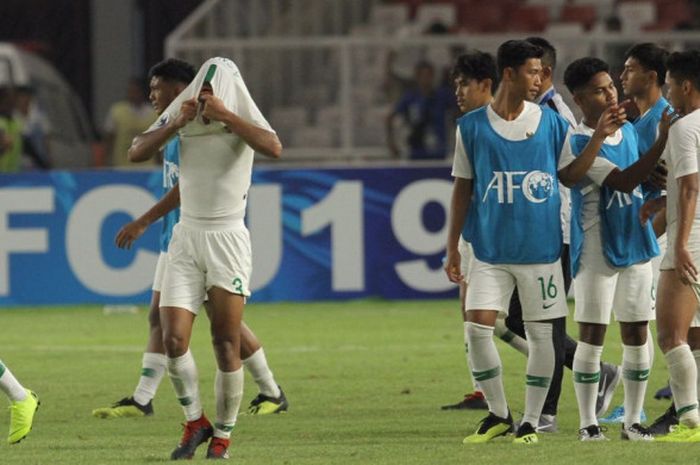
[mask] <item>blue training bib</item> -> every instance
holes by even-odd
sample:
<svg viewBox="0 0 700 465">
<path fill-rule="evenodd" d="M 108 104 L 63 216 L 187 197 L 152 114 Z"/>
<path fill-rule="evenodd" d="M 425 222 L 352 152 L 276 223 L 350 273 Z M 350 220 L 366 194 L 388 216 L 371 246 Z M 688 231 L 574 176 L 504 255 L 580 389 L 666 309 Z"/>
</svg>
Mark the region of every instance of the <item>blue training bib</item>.
<svg viewBox="0 0 700 465">
<path fill-rule="evenodd" d="M 610 265 L 616 267 L 626 267 L 649 260 L 660 253 L 650 221 L 644 227 L 639 220 L 639 213 L 644 201 L 641 187 L 637 186 L 632 193 L 628 194 L 614 190 L 604 185 L 600 189 L 599 209 L 601 228 L 601 235 L 604 256 Z M 622 126 L 622 141 L 616 145 L 603 144 L 599 156 L 609 160 L 622 170 L 631 165 L 639 159 L 636 130 L 629 122 Z M 572 219 L 570 252 L 573 277 L 578 272 L 584 240 L 583 219 L 583 196 L 580 184 L 571 189 L 572 197 Z M 571 148 L 576 157 L 580 154 L 590 139 L 589 135 L 575 134 L 570 137 Z"/>
<path fill-rule="evenodd" d="M 178 183 L 179 177 L 179 163 L 180 139 L 177 134 L 166 144 L 163 150 L 163 196 Z M 160 239 L 161 252 L 167 252 L 172 233 L 174 226 L 178 223 L 181 209 L 177 208 L 166 214 L 163 218 L 163 227 Z"/>
<path fill-rule="evenodd" d="M 560 257 L 562 248 L 562 236 L 560 218 L 560 200 L 557 176 L 557 164 L 568 128 L 568 122 L 551 110 L 543 107 L 540 122 L 536 131 L 527 139 L 516 141 L 505 139 L 494 130 L 488 120 L 487 107 L 483 107 L 465 115 L 458 120 L 459 130 L 474 173 L 472 199 L 462 235 L 473 247 L 475 256 L 480 260 L 488 263 L 519 264 L 552 263 Z"/>
</svg>

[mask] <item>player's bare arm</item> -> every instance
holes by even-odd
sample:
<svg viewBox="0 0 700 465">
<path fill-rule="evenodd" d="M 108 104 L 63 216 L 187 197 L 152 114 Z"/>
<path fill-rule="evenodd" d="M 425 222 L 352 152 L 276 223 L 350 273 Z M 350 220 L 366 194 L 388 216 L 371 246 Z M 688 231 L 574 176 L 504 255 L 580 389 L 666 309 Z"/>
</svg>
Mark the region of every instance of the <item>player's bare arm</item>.
<svg viewBox="0 0 700 465">
<path fill-rule="evenodd" d="M 179 206 L 180 198 L 179 184 L 177 184 L 150 209 L 140 217 L 122 227 L 117 234 L 115 240 L 115 244 L 120 248 L 130 249 L 133 244 L 145 231 L 150 225 L 167 214 Z"/>
<path fill-rule="evenodd" d="M 633 164 L 623 170 L 613 169 L 604 181 L 604 185 L 621 192 L 630 193 L 640 184 L 647 179 L 656 167 L 666 145 L 670 126 L 672 120 L 675 115 L 669 107 L 664 113 L 659 123 L 659 134 L 656 141 L 646 154 Z"/>
<path fill-rule="evenodd" d="M 660 197 L 648 200 L 643 204 L 639 212 L 639 216 L 640 222 L 644 225 L 652 217 L 659 214 L 665 209 L 666 205 L 666 196 L 662 196 Z M 664 223 L 664 232 L 665 230 L 665 221 Z M 657 233 L 657 237 L 659 236 Z"/>
<path fill-rule="evenodd" d="M 567 187 L 572 187 L 580 181 L 586 174 L 591 167 L 601 149 L 604 142 L 607 137 L 615 133 L 626 121 L 626 113 L 623 105 L 612 105 L 601 114 L 593 134 L 589 141 L 580 154 L 574 161 L 565 167 L 558 171 L 559 181 Z"/>
<path fill-rule="evenodd" d="M 240 137 L 252 148 L 257 152 L 272 158 L 280 158 L 282 151 L 282 145 L 277 135 L 273 132 L 266 130 L 248 122 L 226 108 L 221 100 L 215 96 L 210 94 L 202 94 L 199 99 L 203 102 L 202 116 L 210 120 L 217 121 L 224 123 L 229 130 Z"/>
<path fill-rule="evenodd" d="M 678 225 L 675 246 L 675 267 L 676 273 L 682 282 L 686 283 L 690 280 L 697 281 L 698 271 L 687 248 L 688 239 L 691 231 L 695 214 L 698 191 L 698 172 L 678 178 Z"/>
<path fill-rule="evenodd" d="M 460 263 L 461 259 L 458 249 L 458 243 L 467 214 L 472 194 L 472 180 L 463 178 L 456 177 L 454 181 L 452 194 L 446 254 L 446 258 L 444 269 L 450 281 L 456 283 L 461 282 L 464 278 L 461 273 Z"/>
<path fill-rule="evenodd" d="M 129 161 L 134 162 L 142 162 L 150 160 L 158 154 L 162 146 L 166 144 L 179 130 L 196 117 L 197 105 L 195 99 L 191 99 L 184 102 L 177 117 L 162 127 L 153 131 L 143 133 L 134 138 L 127 154 Z"/>
</svg>

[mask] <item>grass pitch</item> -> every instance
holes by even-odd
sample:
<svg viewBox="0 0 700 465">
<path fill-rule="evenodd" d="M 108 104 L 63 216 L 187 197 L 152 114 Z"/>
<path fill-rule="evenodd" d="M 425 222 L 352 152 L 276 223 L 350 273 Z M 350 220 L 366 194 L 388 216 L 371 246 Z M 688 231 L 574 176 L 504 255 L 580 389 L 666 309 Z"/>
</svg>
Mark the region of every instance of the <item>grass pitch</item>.
<svg viewBox="0 0 700 465">
<path fill-rule="evenodd" d="M 607 431 L 611 441 L 604 443 L 581 443 L 577 441 L 578 417 L 570 371 L 566 370 L 558 420 L 561 433 L 540 436 L 540 444 L 533 446 L 514 445 L 506 438 L 482 445 L 462 446 L 462 438 L 473 430 L 484 412 L 440 411 L 440 405 L 458 401 L 469 388 L 464 358 L 462 328 L 457 301 L 418 301 L 404 302 L 360 301 L 347 303 L 248 305 L 244 318 L 263 342 L 270 365 L 290 402 L 290 413 L 271 416 L 240 416 L 232 437 L 231 462 L 236 464 L 295 465 L 318 464 L 440 464 L 609 463 L 617 465 L 647 463 L 697 462 L 697 447 L 683 444 L 640 444 L 620 441 L 618 425 Z M 182 413 L 166 376 L 154 401 L 155 415 L 151 418 L 102 420 L 91 417 L 91 411 L 131 394 L 139 376 L 141 357 L 147 335 L 147 309 L 137 314 L 105 315 L 100 307 L 11 309 L 0 312 L 2 327 L 0 357 L 25 385 L 39 393 L 42 403 L 31 435 L 19 445 L 9 447 L 4 441 L 9 413 L 0 413 L 3 442 L 0 446 L 0 464 L 45 465 L 149 464 L 166 462 L 181 434 Z M 205 410 L 211 419 L 214 415 L 213 384 L 215 366 L 206 321 L 197 321 L 191 347 L 199 367 L 201 392 Z M 516 419 L 523 410 L 525 357 L 499 342 L 504 365 L 506 391 Z M 653 392 L 664 384 L 667 374 L 658 349 L 645 406 L 650 421 L 665 410 L 667 403 L 653 400 Z M 610 327 L 604 359 L 619 363 L 622 355 L 617 326 Z M 242 411 L 257 392 L 254 383 L 247 375 Z M 195 461 L 204 461 L 205 445 L 199 448 Z M 621 403 L 623 387 L 619 386 L 613 403 Z"/>
</svg>

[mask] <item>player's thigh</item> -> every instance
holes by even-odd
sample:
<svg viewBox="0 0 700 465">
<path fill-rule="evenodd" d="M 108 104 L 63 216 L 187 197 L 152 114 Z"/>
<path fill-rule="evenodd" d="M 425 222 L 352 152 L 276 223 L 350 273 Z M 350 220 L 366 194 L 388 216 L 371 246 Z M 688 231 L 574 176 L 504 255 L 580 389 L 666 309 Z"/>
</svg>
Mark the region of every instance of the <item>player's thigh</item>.
<svg viewBox="0 0 700 465">
<path fill-rule="evenodd" d="M 547 264 L 509 265 L 510 270 L 516 278 L 518 292 L 522 309 L 522 315 L 523 321 L 541 321 L 565 317 L 568 312 L 564 282 L 560 260 Z"/>
<path fill-rule="evenodd" d="M 491 310 L 499 312 L 507 313 L 510 297 L 515 287 L 515 278 L 505 265 L 490 264 L 479 260 L 475 257 L 470 275 L 470 280 L 466 296 L 466 302 L 465 306 L 468 312 L 472 310 Z"/>
<path fill-rule="evenodd" d="M 662 270 L 660 275 L 656 309 L 657 332 L 660 346 L 665 352 L 687 339 L 687 332 L 697 312 L 697 301 L 693 292 L 688 285 L 683 284 L 673 270 Z"/>
<path fill-rule="evenodd" d="M 203 232 L 182 228 L 180 224 L 175 226 L 169 248 L 161 289 L 160 307 L 172 307 L 185 309 L 196 315 L 205 297 L 205 273 L 198 259 L 201 247 L 198 238 Z"/>
<path fill-rule="evenodd" d="M 633 265 L 619 271 L 613 304 L 613 310 L 616 320 L 620 322 L 637 322 L 650 321 L 655 319 L 653 300 L 653 271 L 651 262 L 647 262 Z"/>
<path fill-rule="evenodd" d="M 609 325 L 619 270 L 609 265 L 605 258 L 601 242 L 599 228 L 595 227 L 587 231 L 584 238 L 584 244 L 579 261 L 577 273 L 575 277 L 574 290 L 575 305 L 574 318 L 576 322 Z"/>
<path fill-rule="evenodd" d="M 212 231 L 207 233 L 204 254 L 207 269 L 206 284 L 206 290 L 216 287 L 244 297 L 250 296 L 250 278 L 252 270 L 252 253 L 248 230 L 243 227 L 235 230 L 225 231 Z"/>
<path fill-rule="evenodd" d="M 239 345 L 245 297 L 235 294 L 215 286 L 208 290 L 208 303 L 210 310 L 208 314 L 210 321 L 211 333 L 215 343 L 218 341 L 234 341 Z"/>
</svg>

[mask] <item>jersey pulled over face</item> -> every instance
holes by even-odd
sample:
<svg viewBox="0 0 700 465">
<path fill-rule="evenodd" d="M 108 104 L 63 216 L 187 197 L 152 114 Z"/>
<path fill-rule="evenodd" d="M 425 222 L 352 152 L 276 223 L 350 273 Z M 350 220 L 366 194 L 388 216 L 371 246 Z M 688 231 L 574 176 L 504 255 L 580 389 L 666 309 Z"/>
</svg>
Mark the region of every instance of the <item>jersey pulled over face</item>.
<svg viewBox="0 0 700 465">
<path fill-rule="evenodd" d="M 208 221 L 226 220 L 244 216 L 248 190 L 250 186 L 254 151 L 246 142 L 227 128 L 222 122 L 204 121 L 200 115 L 180 130 L 180 188 L 182 216 Z M 268 131 L 274 132 L 253 100 L 236 65 L 230 59 L 217 57 L 207 60 L 201 67 L 192 83 L 171 103 L 151 129 L 156 130 L 178 115 L 182 104 L 186 100 L 198 97 L 206 81 L 211 87 L 211 92 L 222 101 L 227 109 L 246 121 Z M 210 71 L 212 65 L 216 65 L 213 75 Z"/>
</svg>

